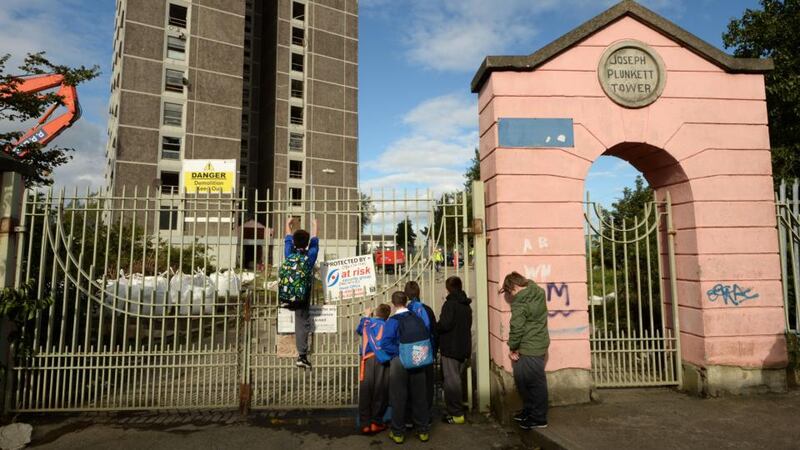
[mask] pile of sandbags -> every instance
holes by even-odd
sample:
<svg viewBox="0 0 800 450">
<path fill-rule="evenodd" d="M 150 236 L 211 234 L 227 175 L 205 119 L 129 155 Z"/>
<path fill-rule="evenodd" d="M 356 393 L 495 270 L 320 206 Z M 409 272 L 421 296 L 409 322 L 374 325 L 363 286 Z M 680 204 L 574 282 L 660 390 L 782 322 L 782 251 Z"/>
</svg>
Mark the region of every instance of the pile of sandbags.
<svg viewBox="0 0 800 450">
<path fill-rule="evenodd" d="M 171 276 L 166 272 L 156 276 L 145 276 L 141 274 L 126 275 L 122 270 L 117 279 L 106 281 L 103 303 L 116 312 L 148 316 L 153 315 L 159 316 L 175 314 L 172 308 L 181 316 L 191 315 L 212 314 L 218 299 L 238 298 L 242 290 L 243 278 L 232 270 L 216 271 L 207 276 L 201 268 L 193 274 L 176 273 Z"/>
<path fill-rule="evenodd" d="M 145 315 L 163 315 L 167 301 L 169 282 L 166 272 L 156 276 L 144 276 L 140 274 L 134 274 L 127 277 L 124 272 L 120 270 L 120 276 L 115 280 L 107 280 L 104 300 L 105 304 L 120 312 Z"/>
</svg>

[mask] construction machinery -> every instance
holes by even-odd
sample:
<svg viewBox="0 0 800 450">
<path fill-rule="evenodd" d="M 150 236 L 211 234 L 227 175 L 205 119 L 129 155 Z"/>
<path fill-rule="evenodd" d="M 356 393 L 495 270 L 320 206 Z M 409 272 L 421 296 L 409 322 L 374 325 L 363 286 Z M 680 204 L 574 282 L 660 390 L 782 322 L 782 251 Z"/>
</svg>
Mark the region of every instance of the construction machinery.
<svg viewBox="0 0 800 450">
<path fill-rule="evenodd" d="M 38 119 L 37 123 L 14 143 L 6 147 L 5 151 L 20 158 L 25 158 L 29 151 L 26 147 L 28 144 L 35 143 L 45 146 L 73 124 L 81 117 L 81 111 L 75 86 L 65 84 L 65 77 L 60 74 L 43 74 L 21 77 L 21 82 L 15 85 L 13 89 L 8 89 L 8 85 L 0 85 L 0 97 L 7 97 L 17 92 L 26 93 L 34 93 L 41 92 L 51 89 L 58 88 L 56 95 L 60 98 L 60 102 L 55 103 L 48 107 L 44 114 Z M 63 105 L 66 109 L 62 114 L 52 117 L 56 110 Z"/>
</svg>

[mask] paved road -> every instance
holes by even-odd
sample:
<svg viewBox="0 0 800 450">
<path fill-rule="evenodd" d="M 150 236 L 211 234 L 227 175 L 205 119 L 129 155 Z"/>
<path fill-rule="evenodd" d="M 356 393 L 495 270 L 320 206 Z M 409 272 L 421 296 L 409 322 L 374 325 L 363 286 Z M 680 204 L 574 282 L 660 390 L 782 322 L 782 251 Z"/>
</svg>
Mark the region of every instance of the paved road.
<svg viewBox="0 0 800 450">
<path fill-rule="evenodd" d="M 600 403 L 552 408 L 549 419 L 550 426 L 541 432 L 528 434 L 528 444 L 540 444 L 546 448 L 564 448 L 572 450 L 664 449 L 709 450 L 732 449 L 800 449 L 800 391 L 795 390 L 783 395 L 770 395 L 701 399 L 666 389 L 635 389 L 631 390 L 600 390 Z"/>
<path fill-rule="evenodd" d="M 41 449 L 124 450 L 129 449 L 168 450 L 239 449 L 266 449 L 287 450 L 342 449 L 346 450 L 396 448 L 385 433 L 370 437 L 359 436 L 355 431 L 354 412 L 350 411 L 344 416 L 342 411 L 323 411 L 293 416 L 253 414 L 246 420 L 234 412 L 166 414 L 161 415 L 148 413 L 111 415 L 99 414 L 87 414 L 72 416 L 32 416 L 20 418 L 34 424 L 34 433 L 31 448 Z M 517 433 L 503 428 L 483 416 L 474 416 L 469 425 L 457 426 L 436 423 L 431 433 L 431 442 L 423 444 L 410 434 L 403 448 L 433 449 L 437 448 L 515 450 L 523 448 Z"/>
</svg>

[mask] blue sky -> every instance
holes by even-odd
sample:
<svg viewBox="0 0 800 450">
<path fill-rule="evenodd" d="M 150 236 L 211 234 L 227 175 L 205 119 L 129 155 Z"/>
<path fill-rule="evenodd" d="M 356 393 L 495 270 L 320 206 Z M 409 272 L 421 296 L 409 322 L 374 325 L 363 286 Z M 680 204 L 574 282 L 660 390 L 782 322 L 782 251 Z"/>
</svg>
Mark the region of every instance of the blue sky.
<svg viewBox="0 0 800 450">
<path fill-rule="evenodd" d="M 530 54 L 615 3 L 611 0 L 360 0 L 360 178 L 363 189 L 393 187 L 431 188 L 436 191 L 456 190 L 463 182 L 462 175 L 477 144 L 477 121 L 476 96 L 469 92 L 469 82 L 486 54 Z M 103 75 L 79 89 L 84 118 L 59 138 L 59 144 L 76 147 L 75 160 L 54 173 L 58 185 L 101 185 L 106 135 L 106 116 L 113 37 L 114 1 L 106 0 L 4 0 L 0 15 L 0 53 L 12 53 L 15 64 L 26 51 L 46 50 L 54 61 L 74 65 L 100 65 Z M 641 2 L 718 47 L 729 19 L 740 16 L 745 9 L 759 6 L 757 0 L 650 0 Z M 594 198 L 608 204 L 624 186 L 630 184 L 637 172 L 625 162 L 606 157 L 594 165 L 587 184 Z"/>
</svg>

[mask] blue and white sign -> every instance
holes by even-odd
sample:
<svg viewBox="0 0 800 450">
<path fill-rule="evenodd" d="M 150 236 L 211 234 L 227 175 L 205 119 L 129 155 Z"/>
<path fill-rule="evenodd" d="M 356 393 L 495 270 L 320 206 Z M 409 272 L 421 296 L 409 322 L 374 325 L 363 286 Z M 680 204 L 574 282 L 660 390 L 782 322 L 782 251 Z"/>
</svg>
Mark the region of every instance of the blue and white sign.
<svg viewBox="0 0 800 450">
<path fill-rule="evenodd" d="M 326 300 L 331 301 L 344 300 L 376 294 L 376 279 L 373 255 L 364 255 L 355 257 L 326 261 L 322 266 L 321 270 L 324 282 L 323 286 Z"/>
<path fill-rule="evenodd" d="M 567 148 L 574 147 L 574 141 L 573 120 L 565 118 L 500 118 L 498 122 L 498 141 L 500 147 L 515 148 Z"/>
</svg>

